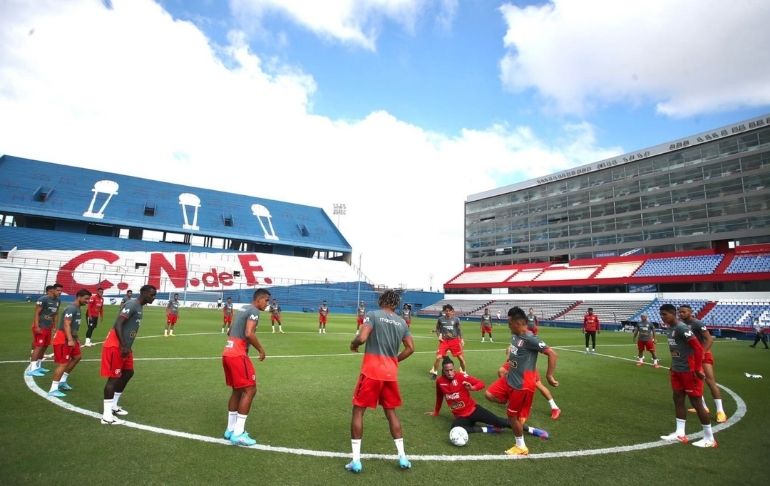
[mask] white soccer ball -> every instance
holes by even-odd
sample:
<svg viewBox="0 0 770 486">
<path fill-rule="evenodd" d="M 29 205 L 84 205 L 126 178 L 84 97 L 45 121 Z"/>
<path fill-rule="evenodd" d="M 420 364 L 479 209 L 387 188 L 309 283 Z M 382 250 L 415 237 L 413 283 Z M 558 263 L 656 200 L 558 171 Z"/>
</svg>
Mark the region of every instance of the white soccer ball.
<svg viewBox="0 0 770 486">
<path fill-rule="evenodd" d="M 469 439 L 468 432 L 462 427 L 455 427 L 450 430 L 449 437 L 450 442 L 454 445 L 459 447 L 464 446 L 468 443 Z"/>
</svg>

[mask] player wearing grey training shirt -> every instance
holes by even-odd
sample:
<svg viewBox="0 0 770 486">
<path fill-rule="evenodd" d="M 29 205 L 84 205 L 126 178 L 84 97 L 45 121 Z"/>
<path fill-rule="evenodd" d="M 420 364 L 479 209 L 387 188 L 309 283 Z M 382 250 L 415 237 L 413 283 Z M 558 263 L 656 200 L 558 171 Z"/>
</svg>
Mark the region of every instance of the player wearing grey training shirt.
<svg viewBox="0 0 770 486">
<path fill-rule="evenodd" d="M 450 352 L 459 360 L 462 371 L 467 373 L 467 368 L 463 353 L 464 342 L 460 325 L 460 320 L 455 316 L 455 312 L 451 304 L 445 304 L 442 308 L 443 313 L 437 321 L 435 331 L 438 337 L 439 342 L 439 346 L 433 366 L 429 372 L 432 379 L 436 379 L 441 362 L 446 355 Z"/>
<path fill-rule="evenodd" d="M 29 365 L 25 373 L 27 376 L 42 376 L 51 370 L 42 367 L 41 364 L 47 348 L 51 343 L 52 328 L 56 321 L 60 304 L 59 298 L 62 292 L 62 284 L 58 284 L 46 286 L 46 294 L 36 301 L 35 312 L 33 317 L 32 328 L 33 339 L 32 344 L 32 351 Z"/>
<path fill-rule="evenodd" d="M 653 365 L 656 369 L 660 367 L 656 354 L 655 345 L 655 325 L 648 320 L 647 314 L 643 314 L 640 316 L 641 320 L 634 329 L 632 340 L 637 341 L 638 355 L 638 359 L 637 366 L 643 366 L 644 362 L 643 352 L 647 350 L 651 353 L 653 360 Z"/>
</svg>

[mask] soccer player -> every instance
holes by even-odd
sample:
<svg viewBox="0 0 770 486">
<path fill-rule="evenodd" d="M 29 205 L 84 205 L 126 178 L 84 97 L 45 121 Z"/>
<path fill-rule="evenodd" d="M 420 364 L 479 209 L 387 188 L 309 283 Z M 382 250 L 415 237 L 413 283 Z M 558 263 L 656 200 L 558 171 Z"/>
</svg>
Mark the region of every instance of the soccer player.
<svg viewBox="0 0 770 486">
<path fill-rule="evenodd" d="M 273 300 L 272 304 L 270 306 L 271 319 L 271 323 L 272 333 L 276 333 L 275 327 L 277 322 L 279 333 L 285 333 L 282 329 L 281 308 L 277 300 Z"/>
<path fill-rule="evenodd" d="M 256 335 L 256 331 L 259 321 L 260 312 L 266 309 L 270 300 L 270 292 L 265 289 L 258 289 L 253 294 L 252 303 L 239 311 L 234 322 L 231 326 L 229 336 L 222 355 L 222 361 L 226 383 L 232 390 L 228 403 L 228 425 L 223 437 L 235 445 L 250 446 L 256 444 L 256 440 L 252 439 L 245 430 L 245 425 L 256 390 L 256 378 L 254 366 L 248 355 L 249 344 L 259 352 L 258 361 L 265 361 L 265 351 Z"/>
<path fill-rule="evenodd" d="M 408 327 L 411 327 L 412 315 L 412 309 L 411 304 L 404 303 L 402 307 L 402 317 L 406 323 Z"/>
<path fill-rule="evenodd" d="M 768 334 L 770 334 L 770 327 L 764 326 L 760 323 L 759 319 L 755 319 L 754 325 L 755 335 L 754 343 L 748 346 L 754 348 L 761 340 L 763 344 L 765 349 L 770 349 L 768 346 Z"/>
<path fill-rule="evenodd" d="M 164 336 L 174 336 L 174 327 L 178 321 L 179 309 L 181 305 L 179 301 L 179 297 L 178 293 L 175 293 L 172 299 L 170 299 L 166 307 L 166 327 L 164 331 Z"/>
<path fill-rule="evenodd" d="M 538 330 L 539 320 L 534 312 L 533 308 L 529 308 L 527 315 L 528 322 L 527 327 L 530 332 L 535 335 L 538 335 Z"/>
<path fill-rule="evenodd" d="M 81 319 L 81 306 L 88 302 L 92 292 L 82 288 L 76 293 L 76 297 L 72 304 L 65 309 L 59 321 L 58 328 L 53 340 L 54 352 L 54 360 L 57 366 L 52 375 L 52 383 L 48 395 L 60 398 L 67 396 L 62 392 L 72 390 L 67 381 L 69 375 L 81 359 L 81 350 L 78 335 Z"/>
<path fill-rule="evenodd" d="M 128 302 L 133 298 L 133 293 L 131 289 L 127 290 L 125 295 L 122 299 L 120 303 L 120 309 L 121 311 L 126 304 Z"/>
<path fill-rule="evenodd" d="M 319 334 L 323 333 L 324 335 L 326 332 L 326 326 L 328 318 L 329 310 L 328 306 L 325 300 L 324 300 L 318 310 L 319 314 Z"/>
<path fill-rule="evenodd" d="M 107 425 L 119 425 L 125 422 L 114 415 L 124 416 L 129 413 L 119 406 L 119 400 L 127 384 L 134 375 L 133 357 L 132 346 L 141 324 L 144 306 L 153 302 L 157 292 L 156 288 L 151 285 L 143 285 L 140 290 L 140 296 L 136 299 L 128 300 L 120 311 L 113 327 L 109 332 L 103 345 L 101 357 L 101 376 L 108 378 L 104 388 L 103 414 L 100 423 Z"/>
<path fill-rule="evenodd" d="M 30 363 L 25 373 L 28 376 L 42 376 L 51 371 L 41 366 L 47 348 L 51 343 L 51 337 L 52 327 L 56 324 L 56 320 L 60 304 L 60 297 L 62 290 L 62 284 L 57 284 L 46 286 L 46 295 L 42 296 L 36 301 L 35 310 L 32 323 L 32 332 L 33 336 Z"/>
<path fill-rule="evenodd" d="M 408 326 L 395 312 L 400 300 L 398 293 L 392 290 L 386 290 L 379 298 L 378 302 L 380 309 L 368 313 L 361 328 L 361 332 L 350 342 L 350 350 L 357 353 L 361 344 L 366 344 L 360 375 L 354 391 L 352 403 L 351 434 L 352 460 L 345 466 L 346 470 L 356 473 L 361 472 L 361 442 L 363 434 L 363 419 L 366 408 L 375 408 L 378 404 L 382 406 L 396 447 L 400 468 L 407 469 L 412 467 L 405 454 L 401 424 L 395 410 L 402 403 L 398 382 L 398 373 L 399 363 L 410 356 L 414 351 L 414 343 Z M 405 347 L 399 353 L 400 343 Z"/>
<path fill-rule="evenodd" d="M 536 382 L 535 384 L 538 390 L 547 401 L 551 410 L 551 420 L 557 420 L 560 416 L 561 411 L 556 403 L 552 393 L 542 382 L 538 371 Z M 510 368 L 510 363 L 507 359 L 498 370 L 498 377 L 506 376 Z M 510 351 L 510 346 L 506 351 L 506 356 Z"/>
<path fill-rule="evenodd" d="M 480 320 L 481 332 L 481 343 L 485 342 L 485 335 L 487 334 L 489 335 L 490 343 L 494 343 L 492 335 L 492 318 L 489 312 L 489 308 L 485 308 Z"/>
<path fill-rule="evenodd" d="M 232 298 L 228 297 L 225 304 L 223 306 L 223 323 L 221 333 L 225 333 L 225 330 L 229 334 L 230 329 L 234 312 Z"/>
<path fill-rule="evenodd" d="M 97 326 L 100 318 L 103 320 L 104 316 L 103 311 L 104 302 L 103 293 L 103 288 L 100 287 L 96 289 L 96 294 L 91 295 L 87 304 L 87 326 L 85 346 L 90 348 L 93 344 L 91 339 L 93 332 Z"/>
<path fill-rule="evenodd" d="M 364 321 L 366 313 L 365 305 L 364 301 L 360 301 L 360 302 L 357 309 L 357 322 L 356 334 L 357 336 L 360 332 L 360 328 Z"/>
<path fill-rule="evenodd" d="M 668 328 L 668 342 L 672 360 L 670 375 L 676 419 L 676 429 L 673 433 L 661 436 L 661 440 L 678 441 L 686 444 L 688 440 L 685 432 L 686 420 L 685 395 L 689 396 L 691 404 L 695 409 L 703 428 L 704 438 L 692 444 L 698 447 L 717 447 L 717 443 L 713 435 L 709 417 L 702 400 L 704 374 L 702 369 L 703 357 L 703 348 L 693 330 L 685 324 L 677 320 L 677 308 L 671 304 L 664 304 L 659 309 L 661 320 Z"/>
<path fill-rule="evenodd" d="M 439 342 L 439 346 L 434 364 L 432 368 L 429 372 L 432 379 L 436 379 L 438 370 L 442 359 L 450 352 L 460 361 L 462 371 L 466 372 L 467 368 L 463 353 L 464 342 L 459 319 L 455 316 L 455 312 L 451 304 L 445 304 L 442 308 L 444 313 L 437 321 L 435 331 L 438 337 Z"/>
<path fill-rule="evenodd" d="M 724 410 L 720 391 L 716 381 L 714 369 L 714 359 L 711 350 L 714 340 L 704 323 L 697 319 L 693 316 L 691 306 L 687 304 L 679 305 L 678 311 L 680 320 L 691 328 L 703 348 L 703 371 L 705 375 L 705 382 L 708 386 L 710 390 L 716 406 L 716 423 L 722 423 L 727 421 L 727 417 Z M 704 408 L 707 414 L 709 413 L 708 408 L 705 403 L 705 395 L 703 399 Z"/>
<path fill-rule="evenodd" d="M 653 364 L 654 368 L 660 368 L 659 361 L 656 355 L 655 344 L 656 344 L 655 335 L 655 328 L 653 324 L 649 322 L 647 314 L 643 314 L 640 316 L 641 320 L 634 329 L 632 340 L 637 343 L 638 355 L 638 359 L 637 366 L 644 366 L 644 359 L 643 354 L 645 350 L 649 351 L 653 359 Z"/>
<path fill-rule="evenodd" d="M 548 358 L 548 365 L 546 373 L 547 382 L 555 387 L 559 385 L 553 374 L 555 370 L 557 361 L 557 354 L 538 337 L 527 331 L 527 316 L 521 308 L 513 307 L 508 312 L 508 326 L 512 334 L 511 344 L 509 350 L 509 369 L 505 376 L 498 378 L 485 392 L 486 398 L 497 403 L 507 403 L 507 413 L 515 438 L 515 445 L 504 452 L 508 455 L 528 455 L 528 449 L 523 438 L 524 425 L 529 416 L 536 386 L 538 375 L 536 367 L 538 353 L 544 353 Z"/>
<path fill-rule="evenodd" d="M 593 313 L 593 308 L 588 308 L 587 313 L 584 315 L 583 330 L 585 337 L 585 354 L 589 353 L 589 337 L 591 341 L 591 345 L 590 352 L 595 354 L 596 336 L 600 331 L 600 324 L 598 316 Z"/>
<path fill-rule="evenodd" d="M 461 372 L 456 372 L 451 358 L 445 357 L 442 363 L 442 374 L 436 379 L 436 401 L 433 411 L 426 414 L 433 416 L 438 416 L 444 399 L 454 418 L 449 430 L 455 427 L 462 427 L 469 433 L 479 432 L 484 433 L 498 433 L 504 428 L 511 428 L 508 420 L 498 416 L 476 403 L 469 391 L 483 390 L 485 384 L 481 380 Z M 477 425 L 477 423 L 488 424 L 489 426 Z"/>
</svg>

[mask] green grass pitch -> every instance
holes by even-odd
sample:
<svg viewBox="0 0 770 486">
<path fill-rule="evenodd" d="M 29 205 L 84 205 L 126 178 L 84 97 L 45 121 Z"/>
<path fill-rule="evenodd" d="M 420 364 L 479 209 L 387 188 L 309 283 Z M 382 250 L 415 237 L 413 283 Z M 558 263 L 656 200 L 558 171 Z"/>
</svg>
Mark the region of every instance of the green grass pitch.
<svg viewBox="0 0 770 486">
<path fill-rule="evenodd" d="M 532 457 L 523 460 L 441 461 L 412 459 L 412 470 L 402 471 L 392 459 L 363 459 L 364 471 L 358 476 L 344 471 L 345 459 L 247 449 L 128 428 L 102 426 L 97 419 L 64 409 L 30 391 L 22 377 L 30 346 L 31 303 L 3 302 L 0 347 L 0 484 L 305 484 L 614 484 L 766 484 L 770 438 L 770 350 L 748 348 L 746 341 L 717 341 L 714 350 L 718 380 L 744 400 L 748 410 L 740 421 L 717 433 L 719 448 L 706 450 L 679 444 L 622 452 L 616 448 L 654 442 L 675 427 L 667 370 L 636 366 L 630 359 L 637 353 L 629 333 L 601 332 L 595 357 L 582 354 L 582 334 L 577 330 L 541 328 L 541 337 L 560 354 L 556 376 L 561 386 L 552 390 L 563 416 L 552 422 L 546 400 L 537 395 L 529 424 L 550 431 L 550 441 L 526 438 Z M 326 335 L 317 334 L 317 314 L 284 313 L 284 334 L 271 334 L 269 314 L 264 313 L 257 333 L 267 352 L 267 361 L 256 363 L 259 390 L 245 427 L 260 445 L 349 453 L 350 397 L 359 372 L 361 356 L 347 349 L 356 327 L 354 315 L 331 314 Z M 164 309 L 148 307 L 134 348 L 136 373 L 120 402 L 132 422 L 219 439 L 226 426 L 226 405 L 230 390 L 225 386 L 220 358 L 223 342 L 220 311 L 208 309 L 182 309 L 176 337 L 163 338 Z M 440 418 L 424 415 L 434 404 L 434 386 L 428 375 L 436 348 L 432 319 L 416 319 L 412 328 L 417 352 L 401 364 L 400 383 L 404 404 L 399 410 L 408 455 L 499 455 L 514 443 L 512 434 L 472 434 L 468 446 L 457 449 L 448 442 L 449 412 L 444 404 Z M 490 385 L 502 361 L 509 336 L 506 326 L 495 326 L 495 344 L 481 342 L 477 323 L 464 325 L 468 371 Z M 84 359 L 68 380 L 74 388 L 63 401 L 94 412 L 101 411 L 103 380 L 99 375 L 100 346 L 83 349 Z M 381 409 L 366 411 L 362 453 L 393 455 L 395 450 Z M 107 306 L 105 320 L 94 335 L 100 342 L 114 321 L 117 307 Z M 482 393 L 474 394 L 479 403 L 503 416 L 503 407 L 486 402 Z M 664 366 L 671 362 L 667 347 L 659 336 L 658 349 Z M 736 400 L 722 392 L 729 417 L 736 412 Z M 607 453 L 575 457 L 574 452 L 607 448 Z M 696 417 L 688 416 L 687 433 L 700 431 Z M 37 386 L 47 391 L 51 378 L 35 378 Z M 547 453 L 564 453 L 560 457 L 536 458 Z M 763 379 L 746 378 L 745 372 L 763 375 Z M 539 358 L 539 368 L 544 375 L 546 359 Z"/>
</svg>

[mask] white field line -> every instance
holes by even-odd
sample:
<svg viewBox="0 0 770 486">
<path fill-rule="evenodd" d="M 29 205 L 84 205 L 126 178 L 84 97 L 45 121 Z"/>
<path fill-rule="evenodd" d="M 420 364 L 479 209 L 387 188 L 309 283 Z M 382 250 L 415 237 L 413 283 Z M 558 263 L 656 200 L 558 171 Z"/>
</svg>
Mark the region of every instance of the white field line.
<svg viewBox="0 0 770 486">
<path fill-rule="evenodd" d="M 584 449 L 546 453 L 537 453 L 526 456 L 512 456 L 488 454 L 482 455 L 411 455 L 408 459 L 418 461 L 441 461 L 446 462 L 471 461 L 531 460 L 540 459 L 565 458 L 612 454 L 650 449 L 680 443 L 659 440 L 651 442 L 622 446 L 594 449 Z M 169 436 L 189 439 L 221 445 L 232 445 L 225 439 L 178 431 L 126 421 L 124 426 L 132 428 Z M 274 446 L 258 444 L 247 448 L 264 451 L 286 453 L 296 455 L 336 458 L 349 458 L 351 453 Z M 23 375 L 26 386 L 34 393 L 56 405 L 73 412 L 97 419 L 101 417 L 99 413 L 81 408 L 53 397 L 49 397 L 46 392 L 39 387 L 32 377 Z M 747 406 L 740 396 L 727 387 L 718 385 L 734 399 L 737 405 L 736 411 L 727 422 L 713 426 L 714 433 L 723 430 L 739 422 L 747 412 Z M 377 454 L 362 454 L 363 459 L 397 460 L 397 455 Z M 687 435 L 690 440 L 701 437 L 703 433 L 699 432 Z M 616 359 L 625 359 L 612 356 L 600 355 Z"/>
</svg>

